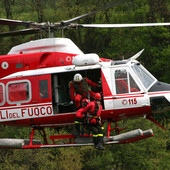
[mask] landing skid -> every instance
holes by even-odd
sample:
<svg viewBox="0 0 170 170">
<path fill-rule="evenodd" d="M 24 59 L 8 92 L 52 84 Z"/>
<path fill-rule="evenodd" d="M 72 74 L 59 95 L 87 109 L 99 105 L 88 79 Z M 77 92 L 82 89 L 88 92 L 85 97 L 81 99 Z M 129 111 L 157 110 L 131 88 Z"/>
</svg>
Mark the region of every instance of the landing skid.
<svg viewBox="0 0 170 170">
<path fill-rule="evenodd" d="M 33 134 L 35 130 L 33 128 L 30 139 L 0 139 L 0 148 L 17 149 L 25 149 L 44 148 L 50 148 L 69 147 L 75 147 L 86 146 L 90 146 L 94 145 L 92 135 L 85 135 L 78 137 L 73 136 L 75 135 L 60 135 L 50 136 L 49 138 L 52 142 L 52 144 L 48 144 L 46 136 L 44 130 L 44 144 L 39 140 L 34 140 L 33 138 Z M 122 144 L 135 142 L 143 139 L 148 138 L 153 136 L 153 132 L 150 128 L 150 130 L 142 131 L 141 129 L 137 129 L 132 131 L 117 135 L 108 137 L 104 137 L 104 143 L 105 145 L 118 144 Z M 60 144 L 58 140 L 66 140 L 67 138 L 68 142 L 66 143 L 63 142 L 61 143 Z M 56 142 L 57 140 L 57 144 Z"/>
</svg>

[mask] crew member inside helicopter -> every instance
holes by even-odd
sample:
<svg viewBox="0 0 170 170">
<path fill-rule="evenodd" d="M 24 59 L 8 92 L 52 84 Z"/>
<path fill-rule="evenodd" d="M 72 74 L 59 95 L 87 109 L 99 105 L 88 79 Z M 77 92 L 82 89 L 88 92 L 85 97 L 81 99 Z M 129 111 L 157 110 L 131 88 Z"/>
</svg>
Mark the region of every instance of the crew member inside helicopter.
<svg viewBox="0 0 170 170">
<path fill-rule="evenodd" d="M 116 88 L 117 94 L 129 93 L 129 86 L 130 84 L 130 92 L 138 92 L 139 90 L 139 89 L 135 83 L 132 77 L 129 74 L 129 79 L 130 83 L 129 85 L 128 82 L 128 72 L 124 69 L 120 70 L 116 70 L 115 74 Z"/>
<path fill-rule="evenodd" d="M 77 109 L 79 109 L 81 106 L 81 100 L 85 98 L 90 99 L 92 99 L 95 94 L 95 92 L 89 90 L 89 86 L 93 87 L 100 88 L 100 84 L 99 86 L 98 84 L 93 82 L 86 77 L 84 79 L 81 74 L 78 73 L 74 75 L 73 81 L 70 82 L 70 93 L 71 99 L 74 103 Z"/>
</svg>

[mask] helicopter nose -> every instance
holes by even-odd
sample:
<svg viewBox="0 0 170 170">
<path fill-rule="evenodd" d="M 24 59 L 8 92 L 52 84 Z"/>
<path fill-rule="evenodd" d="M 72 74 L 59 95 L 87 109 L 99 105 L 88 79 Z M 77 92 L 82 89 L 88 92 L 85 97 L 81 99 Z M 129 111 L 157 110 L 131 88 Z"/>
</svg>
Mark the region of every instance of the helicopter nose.
<svg viewBox="0 0 170 170">
<path fill-rule="evenodd" d="M 150 97 L 151 109 L 154 114 L 157 113 L 162 113 L 167 111 L 170 110 L 170 92 L 166 94 L 164 94 L 161 96 Z"/>
<path fill-rule="evenodd" d="M 149 90 L 148 92 L 151 94 L 150 100 L 152 112 L 155 113 L 162 113 L 167 111 L 170 110 L 170 84 L 165 83 L 161 82 L 158 81 L 158 82 L 153 85 Z"/>
<path fill-rule="evenodd" d="M 170 92 L 164 95 L 165 97 L 169 102 L 170 104 Z"/>
</svg>

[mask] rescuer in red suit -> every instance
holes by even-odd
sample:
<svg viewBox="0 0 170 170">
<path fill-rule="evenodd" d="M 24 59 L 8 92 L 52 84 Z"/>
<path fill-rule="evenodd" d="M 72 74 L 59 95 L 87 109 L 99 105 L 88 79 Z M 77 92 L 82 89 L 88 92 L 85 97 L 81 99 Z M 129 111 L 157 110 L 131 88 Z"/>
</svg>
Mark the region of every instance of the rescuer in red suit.
<svg viewBox="0 0 170 170">
<path fill-rule="evenodd" d="M 96 149 L 104 150 L 105 148 L 103 146 L 103 131 L 101 125 L 101 116 L 102 106 L 100 102 L 101 98 L 101 94 L 99 93 L 95 93 L 94 97 L 94 101 L 90 102 L 83 110 L 83 114 L 89 113 L 88 114 L 90 115 L 88 121 L 89 125 L 88 123 L 88 129 L 93 132 L 93 137 L 94 145 Z"/>
<path fill-rule="evenodd" d="M 94 98 L 93 97 L 95 93 L 96 92 L 89 91 L 88 89 L 88 85 L 92 86 L 93 87 L 101 87 L 98 84 L 93 82 L 86 77 L 84 79 L 81 75 L 81 74 L 78 73 L 74 75 L 73 81 L 71 81 L 70 86 L 70 90 L 71 100 L 74 101 L 75 104 L 77 109 L 79 109 L 81 106 L 81 100 L 85 98 L 89 98 L 88 94 L 89 96 L 90 94 L 90 98 Z"/>
<path fill-rule="evenodd" d="M 89 102 L 89 100 L 87 99 L 83 99 L 82 102 L 82 107 L 76 112 L 75 123 L 75 130 L 74 135 L 79 136 L 80 136 L 80 123 L 84 123 L 85 119 L 85 114 L 82 113 L 84 109 L 87 105 Z"/>
</svg>

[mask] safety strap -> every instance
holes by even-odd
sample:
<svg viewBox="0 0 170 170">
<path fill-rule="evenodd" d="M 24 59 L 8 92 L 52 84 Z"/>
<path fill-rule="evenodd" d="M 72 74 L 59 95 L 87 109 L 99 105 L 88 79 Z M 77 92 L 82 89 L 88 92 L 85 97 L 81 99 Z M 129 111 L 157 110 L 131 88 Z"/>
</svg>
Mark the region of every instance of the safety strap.
<svg viewBox="0 0 170 170">
<path fill-rule="evenodd" d="M 98 116 L 91 116 L 92 119 L 98 119 L 100 117 Z"/>
<path fill-rule="evenodd" d="M 97 113 L 99 109 L 100 105 L 97 104 L 99 103 L 95 103 L 95 111 L 93 115 L 96 116 L 97 116 Z"/>
</svg>

